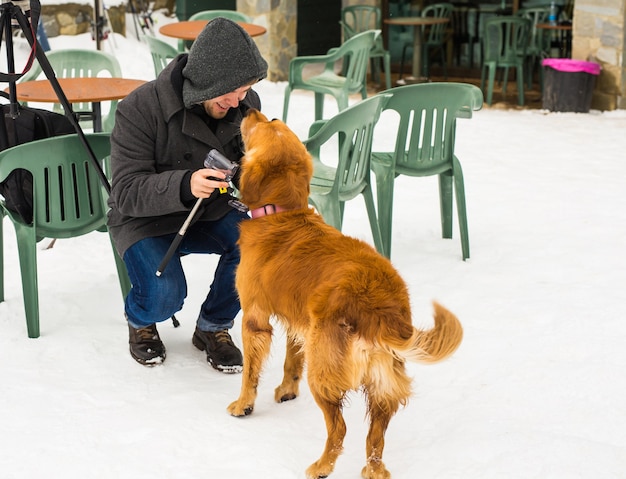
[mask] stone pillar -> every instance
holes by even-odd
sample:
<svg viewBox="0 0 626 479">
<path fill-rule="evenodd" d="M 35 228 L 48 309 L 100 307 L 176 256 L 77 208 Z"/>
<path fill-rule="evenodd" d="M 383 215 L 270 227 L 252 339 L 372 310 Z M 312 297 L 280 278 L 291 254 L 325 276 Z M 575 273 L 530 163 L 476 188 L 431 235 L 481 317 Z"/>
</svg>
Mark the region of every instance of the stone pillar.
<svg viewBox="0 0 626 479">
<path fill-rule="evenodd" d="M 602 70 L 597 79 L 592 102 L 592 108 L 602 110 L 626 109 L 626 82 L 624 38 L 624 33 L 626 10 L 623 0 L 576 0 L 574 5 L 573 24 L 573 44 L 572 58 L 581 60 L 598 62 L 602 66 Z"/>
<path fill-rule="evenodd" d="M 237 10 L 251 17 L 254 23 L 264 26 L 267 30 L 266 34 L 255 38 L 260 51 L 268 63 L 268 80 L 273 81 L 284 81 L 288 80 L 289 62 L 297 54 L 296 33 L 296 24 L 297 0 L 237 0 Z"/>
</svg>

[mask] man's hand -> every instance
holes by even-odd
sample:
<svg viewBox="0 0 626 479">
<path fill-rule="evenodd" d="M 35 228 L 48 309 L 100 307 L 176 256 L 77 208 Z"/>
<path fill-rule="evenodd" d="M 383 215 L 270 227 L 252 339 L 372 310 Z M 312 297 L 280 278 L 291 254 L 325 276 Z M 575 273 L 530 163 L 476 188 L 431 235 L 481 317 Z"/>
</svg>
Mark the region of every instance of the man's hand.
<svg viewBox="0 0 626 479">
<path fill-rule="evenodd" d="M 192 173 L 190 182 L 191 192 L 196 198 L 207 198 L 212 194 L 215 189 L 226 188 L 229 186 L 228 182 L 223 181 L 225 174 L 218 170 L 203 168 Z"/>
</svg>

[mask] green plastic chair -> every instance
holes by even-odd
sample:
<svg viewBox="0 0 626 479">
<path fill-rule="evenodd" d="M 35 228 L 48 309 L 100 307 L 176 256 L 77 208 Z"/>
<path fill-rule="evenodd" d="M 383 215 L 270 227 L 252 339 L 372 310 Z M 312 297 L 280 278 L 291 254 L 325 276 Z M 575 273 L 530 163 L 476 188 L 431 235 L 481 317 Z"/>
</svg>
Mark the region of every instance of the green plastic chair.
<svg viewBox="0 0 626 479">
<path fill-rule="evenodd" d="M 296 89 L 311 91 L 315 93 L 315 120 L 323 119 L 324 95 L 331 95 L 336 99 L 339 111 L 343 110 L 348 107 L 349 94 L 360 92 L 363 99 L 367 98 L 367 83 L 366 79 L 369 55 L 381 30 L 369 30 L 358 34 L 347 40 L 340 47 L 331 49 L 326 55 L 301 56 L 293 58 L 290 62 L 288 84 L 285 89 L 284 98 L 283 121 L 287 123 L 287 117 L 291 92 Z M 335 73 L 335 64 L 340 61 L 348 65 L 345 74 L 341 75 Z M 322 72 L 305 78 L 304 71 L 318 67 L 323 68 Z"/>
<path fill-rule="evenodd" d="M 428 78 L 430 71 L 430 60 L 432 52 L 439 52 L 440 56 L 440 63 L 443 67 L 445 80 L 448 78 L 446 56 L 446 32 L 450 27 L 450 23 L 442 23 L 425 27 L 425 33 L 422 44 L 422 75 Z M 435 3 L 424 8 L 421 13 L 422 17 L 446 18 L 451 19 L 454 6 L 450 3 Z M 403 46 L 399 78 L 403 77 L 405 59 L 407 52 L 413 49 L 413 42 L 407 43 Z"/>
<path fill-rule="evenodd" d="M 390 257 L 391 252 L 394 179 L 400 175 L 419 177 L 438 175 L 440 199 L 442 238 L 452 238 L 452 191 L 454 186 L 461 239 L 463 260 L 469 258 L 470 254 L 463 175 L 461 165 L 455 154 L 456 118 L 471 118 L 472 112 L 482 108 L 483 98 L 481 90 L 473 85 L 464 83 L 443 82 L 416 84 L 394 88 L 384 93 L 390 95 L 382 111 L 393 110 L 399 115 L 399 121 L 394 152 L 372 152 L 372 169 L 376 178 L 378 215 L 385 256 Z"/>
<path fill-rule="evenodd" d="M 122 71 L 119 62 L 113 55 L 99 50 L 73 49 L 59 49 L 47 52 L 46 56 L 54 71 L 57 78 L 90 77 L 106 76 L 113 77 L 122 77 Z M 102 116 L 102 127 L 104 132 L 112 131 L 115 120 L 115 113 L 118 101 L 109 101 L 110 106 L 107 114 Z M 46 78 L 38 62 L 34 62 L 30 71 L 21 78 L 19 82 Z M 73 112 L 81 112 L 92 111 L 91 103 L 72 103 Z M 53 111 L 64 113 L 61 104 L 54 103 Z M 87 124 L 81 121 L 81 126 Z"/>
<path fill-rule="evenodd" d="M 524 64 L 526 60 L 526 52 L 531 25 L 530 20 L 517 16 L 499 16 L 485 20 L 483 39 L 483 59 L 481 75 L 481 88 L 484 92 L 486 75 L 488 71 L 487 104 L 492 104 L 494 82 L 497 69 L 504 69 L 502 92 L 506 96 L 509 68 L 516 68 L 518 95 L 518 102 L 519 106 L 524 106 Z"/>
<path fill-rule="evenodd" d="M 86 149 L 76 133 L 22 144 L 0 152 L 0 181 L 4 181 L 13 170 L 21 168 L 30 172 L 33 177 L 33 224 L 27 224 L 5 207 L 4 201 L 0 201 L 0 218 L 8 215 L 16 231 L 28 336 L 33 339 L 40 336 L 36 243 L 44 238 L 72 238 L 95 231 L 106 232 L 107 211 L 106 194 Z M 87 133 L 86 137 L 98 160 L 103 161 L 110 153 L 110 133 Z M 125 265 L 113 247 L 114 257 L 123 296 L 127 295 L 131 287 Z M 4 299 L 3 281 L 4 271 L 3 250 L 0 248 L 0 300 Z M 3 233 L 0 220 L 0 241 Z"/>
<path fill-rule="evenodd" d="M 310 129 L 310 137 L 303 142 L 313 158 L 314 171 L 310 186 L 309 203 L 313 205 L 328 224 L 341 231 L 343 222 L 345 202 L 362 195 L 365 201 L 374 243 L 377 250 L 383 255 L 384 249 L 379 227 L 370 180 L 370 160 L 373 131 L 386 97 L 382 95 L 377 95 L 345 109 L 330 119 L 314 122 Z M 321 156 L 324 152 L 323 145 L 333 144 L 332 152 L 336 149 L 337 157 L 322 163 Z M 329 162 L 338 166 L 329 166 Z"/>
<path fill-rule="evenodd" d="M 144 39 L 149 48 L 152 57 L 155 74 L 156 78 L 169 62 L 179 54 L 179 52 L 176 48 L 165 41 L 150 35 L 144 35 Z"/>
<path fill-rule="evenodd" d="M 344 41 L 361 32 L 372 29 L 381 29 L 381 11 L 379 7 L 368 5 L 353 5 L 342 8 L 342 19 L 340 23 L 342 26 Z M 389 51 L 384 48 L 382 35 L 377 38 L 374 46 L 368 55 L 371 60 L 372 72 L 374 81 L 380 84 L 381 61 L 382 60 L 385 76 L 386 89 L 391 88 L 391 59 Z"/>
<path fill-rule="evenodd" d="M 540 88 L 542 91 L 543 83 L 543 69 L 540 61 L 548 56 L 550 45 L 550 36 L 540 29 L 535 26 L 540 23 L 547 23 L 550 10 L 549 5 L 544 7 L 522 8 L 517 11 L 516 15 L 531 21 L 531 28 L 528 39 L 528 43 L 526 51 L 526 65 L 527 87 L 531 90 L 534 70 L 537 65 L 540 75 Z"/>
<path fill-rule="evenodd" d="M 188 19 L 189 21 L 196 20 L 211 20 L 218 17 L 222 17 L 237 22 L 251 23 L 252 19 L 247 15 L 234 10 L 224 10 L 216 9 L 214 10 L 203 10 L 191 15 Z M 193 42 L 189 41 L 179 40 L 179 52 L 183 52 L 189 49 Z"/>
</svg>

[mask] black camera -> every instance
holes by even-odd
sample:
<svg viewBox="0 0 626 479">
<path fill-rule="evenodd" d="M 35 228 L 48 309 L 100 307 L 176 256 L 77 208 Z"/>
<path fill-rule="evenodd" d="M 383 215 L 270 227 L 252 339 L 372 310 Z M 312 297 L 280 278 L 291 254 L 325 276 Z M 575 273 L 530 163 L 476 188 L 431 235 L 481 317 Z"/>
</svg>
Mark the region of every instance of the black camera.
<svg viewBox="0 0 626 479">
<path fill-rule="evenodd" d="M 204 167 L 220 171 L 224 173 L 225 177 L 223 181 L 230 182 L 234 177 L 240 165 L 231 161 L 215 149 L 211 149 L 204 160 Z M 248 210 L 247 206 L 240 202 L 239 200 L 233 198 L 227 203 L 233 208 L 246 213 Z M 224 188 L 220 188 L 220 193 L 226 193 L 229 191 Z M 221 179 L 211 178 L 219 181 Z"/>
<path fill-rule="evenodd" d="M 238 164 L 231 161 L 223 155 L 217 149 L 212 149 L 207 155 L 204 161 L 204 167 L 220 171 L 226 175 L 223 181 L 229 182 L 233 179 L 239 167 Z"/>
</svg>

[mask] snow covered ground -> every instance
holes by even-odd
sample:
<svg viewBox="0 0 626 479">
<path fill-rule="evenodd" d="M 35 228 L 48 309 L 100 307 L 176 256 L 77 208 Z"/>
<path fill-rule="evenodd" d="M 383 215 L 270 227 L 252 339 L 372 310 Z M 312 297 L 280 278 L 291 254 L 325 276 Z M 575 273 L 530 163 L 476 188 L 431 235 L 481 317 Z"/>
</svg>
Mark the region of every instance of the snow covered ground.
<svg viewBox="0 0 626 479">
<path fill-rule="evenodd" d="M 464 343 L 451 359 L 435 366 L 407 365 L 414 380 L 415 398 L 393 419 L 387 435 L 385 461 L 395 479 L 573 479 L 624 478 L 626 473 L 626 325 L 625 318 L 626 256 L 623 249 L 626 232 L 626 112 L 550 113 L 540 110 L 512 111 L 486 108 L 458 124 L 457 153 L 464 167 L 472 258 L 463 263 L 457 226 L 452 240 L 441 240 L 436 178 L 397 178 L 392 259 L 410 287 L 416 326 L 430 326 L 431 299 L 437 299 L 458 315 L 465 328 Z M 273 353 L 263 377 L 254 414 L 241 420 L 228 416 L 226 406 L 239 395 L 240 377 L 216 373 L 191 343 L 195 317 L 212 276 L 215 258 L 192 256 L 185 258 L 190 294 L 178 317 L 182 324 L 175 330 L 168 321 L 158 328 L 169 352 L 164 366 L 146 369 L 130 359 L 121 297 L 107 235 L 99 233 L 57 242 L 53 249 L 38 252 L 41 338 L 27 339 L 15 238 L 9 220 L 4 222 L 5 300 L 0 306 L 0 477 L 8 479 L 61 478 L 67 479 L 304 478 L 304 469 L 320 455 L 326 435 L 323 419 L 304 382 L 299 399 L 282 404 L 273 403 L 273 388 L 281 381 L 284 335 L 277 329 Z M 363 397 L 354 392 L 345 408 L 348 435 L 333 478 L 358 478 L 364 462 L 365 423 Z M 104 45 L 119 58 L 126 77 L 152 79 L 152 64 L 146 47 L 134 39 L 117 36 Z M 291 98 L 290 125 L 303 139 L 313 116 L 313 97 L 297 92 Z M 357 200 L 347 205 L 344 232 L 370 241 L 365 207 Z M 267 116 L 281 117 L 284 85 L 264 81 L 257 86 Z M 93 45 L 88 35 L 50 38 L 52 48 Z M 381 127 L 377 142 L 393 134 Z M 325 110 L 330 116 L 337 108 L 330 100 Z M 232 334 L 240 345 L 239 321 Z"/>
</svg>

